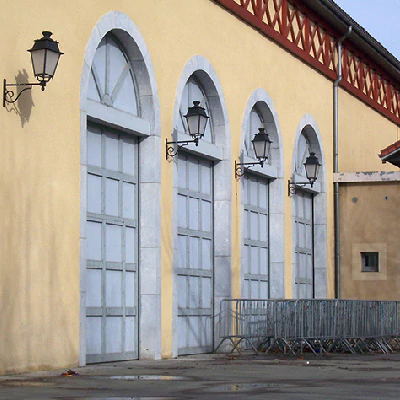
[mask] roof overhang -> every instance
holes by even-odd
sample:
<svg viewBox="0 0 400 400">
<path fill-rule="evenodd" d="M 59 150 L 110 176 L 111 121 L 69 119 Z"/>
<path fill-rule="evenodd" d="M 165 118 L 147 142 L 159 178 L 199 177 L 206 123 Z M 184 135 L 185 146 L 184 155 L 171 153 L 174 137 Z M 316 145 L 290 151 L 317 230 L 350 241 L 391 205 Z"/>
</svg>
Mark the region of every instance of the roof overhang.
<svg viewBox="0 0 400 400">
<path fill-rule="evenodd" d="M 382 162 L 384 163 L 388 162 L 400 168 L 400 140 L 398 140 L 398 141 L 389 146 L 381 151 L 380 157 Z"/>
<path fill-rule="evenodd" d="M 371 58 L 375 62 L 394 79 L 400 83 L 400 61 L 395 58 L 384 46 L 375 39 L 360 25 L 332 0 L 302 0 L 300 1 L 321 17 L 335 30 L 341 35 L 343 35 L 348 32 L 348 27 L 352 25 L 352 34 L 345 40 L 351 43 L 360 51 Z"/>
</svg>

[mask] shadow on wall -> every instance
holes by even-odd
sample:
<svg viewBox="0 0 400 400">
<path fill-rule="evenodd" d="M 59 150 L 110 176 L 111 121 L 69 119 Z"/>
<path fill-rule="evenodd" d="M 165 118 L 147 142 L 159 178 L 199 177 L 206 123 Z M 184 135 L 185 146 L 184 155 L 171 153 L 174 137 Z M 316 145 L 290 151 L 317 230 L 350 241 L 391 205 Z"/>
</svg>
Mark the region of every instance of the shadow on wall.
<svg viewBox="0 0 400 400">
<path fill-rule="evenodd" d="M 6 108 L 8 112 L 14 112 L 20 117 L 21 121 L 21 128 L 29 121 L 31 115 L 32 109 L 35 106 L 32 99 L 32 95 L 31 90 L 26 90 L 18 99 L 15 103 L 6 103 Z M 29 83 L 29 79 L 27 71 L 24 69 L 18 72 L 18 75 L 15 76 L 15 84 L 25 84 Z M 13 87 L 9 87 L 8 90 L 13 91 L 14 95 L 13 98 L 15 99 L 18 95 L 22 89 Z"/>
</svg>

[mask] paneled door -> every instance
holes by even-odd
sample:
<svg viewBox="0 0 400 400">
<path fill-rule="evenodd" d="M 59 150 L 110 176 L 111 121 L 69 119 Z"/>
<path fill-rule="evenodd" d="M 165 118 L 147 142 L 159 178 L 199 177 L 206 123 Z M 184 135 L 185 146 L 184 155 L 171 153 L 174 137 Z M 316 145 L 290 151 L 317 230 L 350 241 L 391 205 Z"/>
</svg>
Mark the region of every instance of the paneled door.
<svg viewBox="0 0 400 400">
<path fill-rule="evenodd" d="M 87 142 L 87 226 L 86 307 L 86 343 L 88 363 L 134 359 L 138 357 L 138 229 L 137 223 L 138 213 L 138 147 L 136 138 L 104 127 L 88 124 Z"/>
<path fill-rule="evenodd" d="M 295 281 L 295 298 L 314 298 L 314 273 L 313 236 L 313 195 L 309 193 L 299 190 L 297 190 L 295 196 Z"/>
<path fill-rule="evenodd" d="M 255 176 L 246 173 L 243 178 L 244 189 L 243 193 L 244 197 L 244 219 L 243 223 L 244 237 L 243 260 L 243 288 L 242 292 L 244 298 L 255 299 L 265 299 L 269 298 L 269 188 L 267 179 Z"/>
<path fill-rule="evenodd" d="M 178 200 L 177 204 L 178 230 L 178 257 L 176 270 L 178 297 L 178 354 L 191 354 L 209 352 L 213 350 L 213 166 L 212 162 L 188 155 L 181 152 L 178 159 Z"/>
</svg>

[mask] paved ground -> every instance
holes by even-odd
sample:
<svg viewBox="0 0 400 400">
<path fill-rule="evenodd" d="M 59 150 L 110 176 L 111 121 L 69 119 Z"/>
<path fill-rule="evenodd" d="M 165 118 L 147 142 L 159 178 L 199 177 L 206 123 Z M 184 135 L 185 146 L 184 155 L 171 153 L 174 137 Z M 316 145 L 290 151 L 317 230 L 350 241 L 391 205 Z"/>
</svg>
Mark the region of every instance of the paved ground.
<svg viewBox="0 0 400 400">
<path fill-rule="evenodd" d="M 309 356 L 300 357 L 276 355 L 245 355 L 239 356 L 217 355 L 207 355 L 184 357 L 174 360 L 150 361 L 135 361 L 103 364 L 73 369 L 80 375 L 67 377 L 61 375 L 63 371 L 44 372 L 0 377 L 0 399 L 66 399 L 149 400 L 196 399 L 218 400 L 227 399 L 349 399 L 400 399 L 400 354 L 355 356 L 349 355 L 329 355 L 321 357 Z"/>
</svg>

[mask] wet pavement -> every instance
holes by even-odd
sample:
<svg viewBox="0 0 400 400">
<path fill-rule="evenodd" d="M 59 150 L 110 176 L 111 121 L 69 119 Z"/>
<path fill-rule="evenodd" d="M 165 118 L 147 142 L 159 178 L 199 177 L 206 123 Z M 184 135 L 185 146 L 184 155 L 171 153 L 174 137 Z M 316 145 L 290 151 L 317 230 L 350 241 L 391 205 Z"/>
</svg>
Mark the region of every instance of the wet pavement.
<svg viewBox="0 0 400 400">
<path fill-rule="evenodd" d="M 206 355 L 182 357 L 172 360 L 148 361 L 133 361 L 99 364 L 73 369 L 79 375 L 65 376 L 63 370 L 32 373 L 0 377 L 0 399 L 34 399 L 129 400 L 216 399 L 292 399 L 400 399 L 400 354 L 350 355 L 326 355 L 319 357 L 308 355 L 301 356 L 265 355 Z"/>
</svg>

